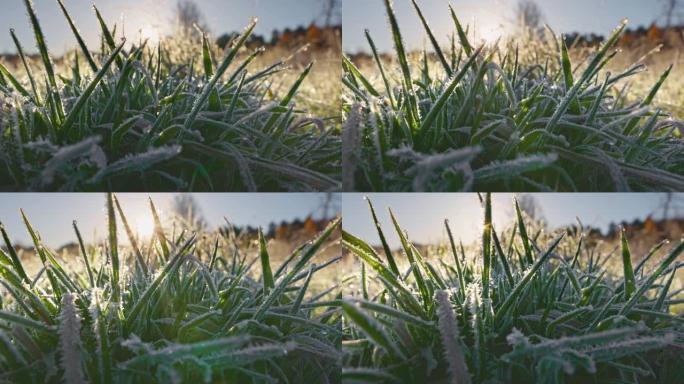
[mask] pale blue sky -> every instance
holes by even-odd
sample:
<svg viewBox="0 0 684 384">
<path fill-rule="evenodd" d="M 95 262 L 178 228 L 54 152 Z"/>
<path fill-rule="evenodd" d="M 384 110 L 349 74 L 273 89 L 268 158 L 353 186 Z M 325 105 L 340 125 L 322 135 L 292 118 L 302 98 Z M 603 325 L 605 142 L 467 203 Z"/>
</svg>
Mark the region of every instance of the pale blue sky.
<svg viewBox="0 0 684 384">
<path fill-rule="evenodd" d="M 40 233 L 43 240 L 49 247 L 58 247 L 68 242 L 75 241 L 76 237 L 72 228 L 72 221 L 76 220 L 85 241 L 90 241 L 101 238 L 106 232 L 106 195 L 98 193 L 76 194 L 45 193 L 41 194 L 27 193 L 0 194 L 0 220 L 5 226 L 12 240 L 17 240 L 28 246 L 30 240 L 18 209 L 23 208 L 35 229 Z M 224 217 L 234 224 L 241 226 L 247 225 L 265 227 L 271 222 L 290 221 L 297 218 L 304 219 L 310 214 L 321 215 L 320 207 L 325 199 L 325 194 L 286 193 L 277 193 L 249 194 L 245 193 L 223 194 L 200 193 L 193 194 L 209 226 L 214 228 L 224 223 Z M 123 210 L 131 226 L 135 227 L 151 220 L 148 197 L 153 200 L 163 219 L 171 209 L 175 194 L 117 194 Z M 335 201 L 334 208 L 340 210 L 340 195 L 332 195 Z"/>
<path fill-rule="evenodd" d="M 273 29 L 291 28 L 321 20 L 321 0 L 196 0 L 213 32 L 217 34 L 242 30 L 254 16 L 259 17 L 259 23 L 254 32 L 270 37 Z M 100 29 L 91 6 L 94 2 L 105 19 L 112 25 L 124 18 L 127 35 L 137 39 L 140 35 L 139 30 L 143 29 L 145 34 L 156 34 L 168 32 L 172 26 L 176 0 L 65 0 L 65 4 L 91 49 L 98 47 Z M 77 43 L 64 17 L 55 0 L 33 0 L 50 49 L 57 55 Z M 34 51 L 34 39 L 22 0 L 2 0 L 2 12 L 0 12 L 0 52 L 14 52 L 14 46 L 8 31 L 14 27 L 26 50 Z"/>
<path fill-rule="evenodd" d="M 368 194 L 373 203 L 382 225 L 385 234 L 392 247 L 400 246 L 399 239 L 394 230 L 387 208 L 392 208 L 402 228 L 408 232 L 410 239 L 418 243 L 433 243 L 445 240 L 444 219 L 448 219 L 455 239 L 459 239 L 468 244 L 480 236 L 483 219 L 483 212 L 476 194 Z M 637 218 L 642 219 L 655 212 L 661 216 L 665 194 L 639 193 L 618 194 L 570 194 L 557 193 L 553 194 L 532 194 L 539 204 L 550 227 L 557 228 L 575 224 L 578 216 L 585 226 L 592 226 L 605 230 L 611 222 L 632 221 Z M 379 241 L 368 207 L 363 194 L 344 194 L 342 198 L 343 210 L 343 225 L 346 230 L 363 239 L 377 245 Z M 515 217 L 512 202 L 514 194 L 493 194 L 493 220 L 497 230 L 507 227 Z M 680 194 L 676 197 L 681 210 L 684 200 L 684 194 Z"/>
<path fill-rule="evenodd" d="M 662 20 L 662 2 L 658 0 L 538 0 L 537 3 L 543 12 L 546 22 L 558 33 L 578 31 L 588 33 L 593 32 L 605 35 L 618 25 L 623 18 L 628 18 L 630 22 L 629 26 L 649 25 L 656 19 Z M 475 25 L 481 36 L 490 39 L 508 29 L 515 18 L 513 13 L 518 0 L 419 0 L 419 5 L 438 39 L 444 39 L 455 30 L 447 5 L 451 3 L 462 22 Z M 378 48 L 385 51 L 393 48 L 383 0 L 343 0 L 343 31 L 344 49 L 348 52 L 355 52 L 369 49 L 364 34 L 364 29 L 369 29 Z M 411 49 L 422 48 L 427 41 L 423 28 L 410 0 L 394 0 L 397 17 L 406 43 Z"/>
</svg>

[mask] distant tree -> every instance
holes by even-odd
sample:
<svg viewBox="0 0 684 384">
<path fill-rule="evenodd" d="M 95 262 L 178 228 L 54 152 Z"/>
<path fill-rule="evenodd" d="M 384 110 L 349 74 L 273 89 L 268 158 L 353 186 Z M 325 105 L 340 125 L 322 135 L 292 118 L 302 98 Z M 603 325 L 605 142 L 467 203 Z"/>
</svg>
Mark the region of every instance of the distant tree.
<svg viewBox="0 0 684 384">
<path fill-rule="evenodd" d="M 321 220 L 328 220 L 336 216 L 340 209 L 340 199 L 336 199 L 334 193 L 328 192 L 319 198 L 320 203 L 311 214 L 312 217 L 320 217 Z"/>
<path fill-rule="evenodd" d="M 684 211 L 684 195 L 671 192 L 667 192 L 661 199 L 660 206 L 658 210 L 662 209 L 663 215 L 663 219 L 667 220 L 671 218 L 681 218 Z"/>
<path fill-rule="evenodd" d="M 176 5 L 175 16 L 178 28 L 186 31 L 191 30 L 196 26 L 204 31 L 208 31 L 208 26 L 202 12 L 197 4 L 192 0 L 179 0 Z"/>
<path fill-rule="evenodd" d="M 666 26 L 667 28 L 671 27 L 673 23 L 675 18 L 677 18 L 681 16 L 679 11 L 681 10 L 683 4 L 682 0 L 660 0 L 663 5 L 663 13 L 665 17 L 666 21 Z"/>
<path fill-rule="evenodd" d="M 536 31 L 542 27 L 544 17 L 540 7 L 534 0 L 519 0 L 517 4 L 515 12 L 518 25 L 523 28 Z"/>
<path fill-rule="evenodd" d="M 280 40 L 281 35 L 279 30 L 273 30 L 272 32 L 270 44 L 274 46 L 278 44 Z"/>
<path fill-rule="evenodd" d="M 537 200 L 533 195 L 529 194 L 523 194 L 518 196 L 518 203 L 520 207 L 521 211 L 525 212 L 531 219 L 543 221 L 544 219 L 544 214 L 541 206 Z"/>
<path fill-rule="evenodd" d="M 199 229 L 203 229 L 207 225 L 199 205 L 194 197 L 189 194 L 180 194 L 175 197 L 173 204 L 173 209 L 175 214 L 193 227 Z"/>
<path fill-rule="evenodd" d="M 328 27 L 337 24 L 341 24 L 342 6 L 342 0 L 322 0 L 322 17 L 324 22 L 324 26 Z"/>
</svg>

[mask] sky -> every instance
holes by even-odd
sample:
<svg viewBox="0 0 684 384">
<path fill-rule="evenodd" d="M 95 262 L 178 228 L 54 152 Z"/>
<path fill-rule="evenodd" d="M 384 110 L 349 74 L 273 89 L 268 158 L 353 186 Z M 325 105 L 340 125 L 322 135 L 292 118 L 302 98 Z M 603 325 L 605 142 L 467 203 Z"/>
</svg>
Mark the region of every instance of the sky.
<svg viewBox="0 0 684 384">
<path fill-rule="evenodd" d="M 407 231 L 410 239 L 418 243 L 435 243 L 445 241 L 447 237 L 443 221 L 448 218 L 455 241 L 461 240 L 466 244 L 478 239 L 481 233 L 483 218 L 483 211 L 476 194 L 462 194 L 368 194 L 379 217 L 383 230 L 391 247 L 395 248 L 400 246 L 399 239 L 394 230 L 387 208 L 391 208 L 403 229 Z M 610 223 L 630 222 L 636 219 L 644 219 L 655 212 L 654 217 L 661 217 L 665 194 L 650 193 L 572 194 L 555 193 L 551 194 L 531 194 L 541 207 L 545 219 L 551 229 L 560 228 L 577 223 L 576 218 L 580 219 L 584 225 L 599 228 L 605 231 Z M 367 203 L 364 199 L 365 194 L 343 194 L 342 199 L 343 226 L 345 230 L 376 246 L 380 243 Z M 513 194 L 499 193 L 492 196 L 494 226 L 499 230 L 507 227 L 514 220 Z M 684 193 L 675 197 L 681 203 L 684 199 Z"/>
<path fill-rule="evenodd" d="M 629 18 L 629 27 L 648 26 L 656 19 L 663 20 L 662 4 L 661 0 L 536 0 L 544 15 L 544 22 L 551 26 L 557 34 L 574 32 L 607 34 L 619 24 L 622 19 Z M 492 41 L 506 31 L 510 30 L 514 20 L 514 10 L 518 0 L 419 0 L 419 4 L 434 34 L 440 39 L 446 39 L 455 30 L 448 8 L 448 4 L 452 5 L 462 23 L 474 25 L 479 37 Z M 379 50 L 386 51 L 393 49 L 391 37 L 382 0 L 343 0 L 343 38 L 345 52 L 367 51 L 368 45 L 363 30 L 368 28 Z M 410 0 L 394 0 L 396 14 L 405 42 L 410 49 L 420 49 L 429 44 L 422 25 L 412 5 Z"/>
<path fill-rule="evenodd" d="M 0 194 L 0 221 L 5 227 L 11 239 L 25 245 L 30 245 L 30 238 L 24 225 L 19 210 L 23 208 L 32 225 L 40 234 L 45 244 L 53 249 L 76 240 L 71 221 L 76 220 L 86 243 L 101 239 L 106 232 L 106 195 L 97 193 L 75 194 L 46 193 L 40 194 L 30 193 Z M 192 194 L 209 226 L 214 228 L 225 223 L 224 218 L 228 219 L 232 224 L 240 226 L 250 225 L 254 227 L 260 226 L 266 228 L 270 222 L 292 221 L 297 218 L 304 219 L 310 214 L 319 219 L 321 213 L 320 208 L 325 198 L 325 194 L 286 193 L 262 194 L 235 193 L 226 194 L 197 193 Z M 148 201 L 148 197 L 152 199 L 160 213 L 161 219 L 168 216 L 176 194 L 130 194 L 116 194 L 129 223 L 137 231 L 148 231 L 152 220 Z M 340 195 L 333 195 L 333 207 L 339 215 L 340 203 Z M 126 236 L 120 236 L 125 242 Z"/>
<path fill-rule="evenodd" d="M 314 21 L 321 20 L 321 0 L 195 0 L 213 33 L 217 34 L 242 30 L 255 16 L 260 19 L 254 33 L 269 36 L 274 29 L 292 28 L 301 25 L 307 25 Z M 91 49 L 99 46 L 99 25 L 91 7 L 94 2 L 110 26 L 123 19 L 127 36 L 132 36 L 137 39 L 142 35 L 154 40 L 156 36 L 167 33 L 173 25 L 176 0 L 64 0 L 65 4 L 75 22 Z M 60 54 L 77 43 L 65 18 L 55 0 L 34 0 L 35 8 L 49 47 L 54 54 Z M 26 12 L 23 0 L 2 0 L 2 12 L 0 12 L 0 52 L 16 52 L 9 33 L 10 28 L 14 28 L 25 49 L 30 52 L 35 52 L 33 35 Z"/>
</svg>

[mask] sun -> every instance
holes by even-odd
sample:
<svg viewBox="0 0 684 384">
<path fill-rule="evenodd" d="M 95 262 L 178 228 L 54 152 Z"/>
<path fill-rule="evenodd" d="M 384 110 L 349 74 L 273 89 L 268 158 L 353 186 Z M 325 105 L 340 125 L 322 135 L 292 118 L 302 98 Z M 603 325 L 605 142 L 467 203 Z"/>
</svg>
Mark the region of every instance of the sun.
<svg viewBox="0 0 684 384">
<path fill-rule="evenodd" d="M 147 39 L 149 43 L 154 44 L 158 43 L 161 39 L 161 33 L 159 29 L 152 25 L 143 25 L 139 30 L 139 36 L 143 41 Z"/>
<path fill-rule="evenodd" d="M 155 229 L 155 224 L 151 216 L 142 216 L 137 218 L 135 226 L 136 232 L 140 239 L 150 239 L 154 233 Z"/>
<path fill-rule="evenodd" d="M 499 17 L 493 16 L 487 17 L 483 17 L 479 17 L 474 21 L 475 39 L 488 44 L 494 43 L 501 39 L 501 40 L 505 39 L 509 32 L 509 26 Z"/>
</svg>

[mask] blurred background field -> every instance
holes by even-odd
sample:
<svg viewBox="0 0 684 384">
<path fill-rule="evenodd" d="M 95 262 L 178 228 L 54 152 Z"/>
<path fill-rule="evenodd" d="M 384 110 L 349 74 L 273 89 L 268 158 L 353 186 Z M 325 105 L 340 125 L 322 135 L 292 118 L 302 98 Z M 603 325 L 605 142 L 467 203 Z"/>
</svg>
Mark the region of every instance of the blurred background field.
<svg viewBox="0 0 684 384">
<path fill-rule="evenodd" d="M 583 235 L 586 246 L 603 266 L 618 271 L 622 268 L 620 252 L 620 233 L 624 229 L 635 263 L 641 262 L 655 246 L 664 243 L 661 249 L 648 263 L 654 263 L 684 238 L 684 194 L 679 193 L 605 194 L 502 194 L 493 194 L 494 209 L 493 214 L 493 225 L 502 238 L 508 239 L 516 223 L 513 199 L 517 198 L 530 227 L 530 238 L 539 239 L 539 245 L 565 231 L 574 236 Z M 447 234 L 444 228 L 444 220 L 448 220 L 457 244 L 462 243 L 467 254 L 481 254 L 481 233 L 483 226 L 480 215 L 482 208 L 476 194 L 377 194 L 345 194 L 342 201 L 345 230 L 368 242 L 382 255 L 383 250 L 366 202 L 366 195 L 374 205 L 389 246 L 396 255 L 397 262 L 408 268 L 407 261 L 387 210 L 391 209 L 415 246 L 433 265 L 439 265 L 442 261 L 449 262 L 453 258 Z M 343 262 L 350 276 L 358 276 L 361 262 L 345 250 Z M 678 287 L 682 286 L 681 271 L 676 282 Z M 351 290 L 359 289 L 359 285 L 352 285 Z"/>
<path fill-rule="evenodd" d="M 631 80 L 625 90 L 627 95 L 646 95 L 668 66 L 673 65 L 671 76 L 667 79 L 656 97 L 656 104 L 677 118 L 684 118 L 684 93 L 681 81 L 684 76 L 684 3 L 680 0 L 611 0 L 566 2 L 553 0 L 536 1 L 532 0 L 510 1 L 495 0 L 475 1 L 468 0 L 452 4 L 464 24 L 468 24 L 468 35 L 473 42 L 502 45 L 510 48 L 519 47 L 521 56 L 541 65 L 556 65 L 557 48 L 549 33 L 563 34 L 568 45 L 573 63 L 580 63 L 574 71 L 578 73 L 589 57 L 623 19 L 628 20 L 628 28 L 618 44 L 619 49 L 614 59 L 602 72 L 618 73 L 633 65 L 646 64 L 646 70 Z M 362 0 L 350 0 L 344 3 L 344 24 L 359 25 L 359 28 L 346 28 L 344 32 L 344 50 L 378 87 L 382 82 L 363 33 L 366 27 L 373 37 L 383 60 L 387 62 L 391 77 L 398 77 L 400 73 L 392 73 L 396 67 L 392 54 L 393 46 L 380 1 L 361 7 Z M 425 48 L 435 74 L 441 70 L 430 44 L 409 0 L 395 1 L 395 10 L 405 38 L 413 68 L 419 68 Z M 421 1 L 420 5 L 436 37 L 446 50 L 451 44 L 452 27 L 446 1 Z"/>
</svg>

